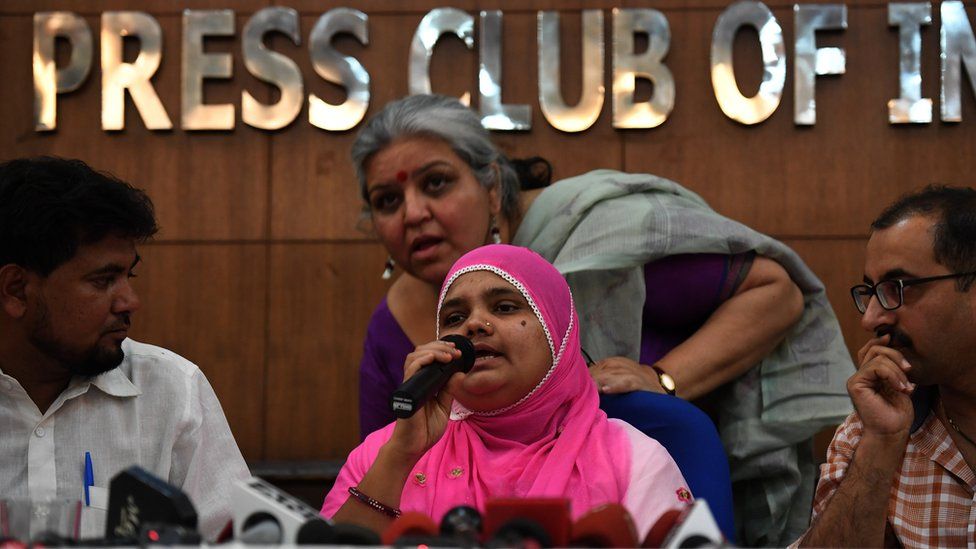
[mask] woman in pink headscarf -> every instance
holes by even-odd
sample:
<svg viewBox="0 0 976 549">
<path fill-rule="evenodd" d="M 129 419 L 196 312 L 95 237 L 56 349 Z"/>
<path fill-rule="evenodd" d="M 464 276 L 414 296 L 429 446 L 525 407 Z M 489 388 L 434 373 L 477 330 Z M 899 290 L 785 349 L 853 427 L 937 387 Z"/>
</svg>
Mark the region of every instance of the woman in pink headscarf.
<svg viewBox="0 0 976 549">
<path fill-rule="evenodd" d="M 454 264 L 440 292 L 437 315 L 438 337 L 456 333 L 472 339 L 476 353 L 475 366 L 466 374 L 458 373 L 421 412 L 374 432 L 351 453 L 323 505 L 322 514 L 338 521 L 360 524 L 381 532 L 399 511 L 420 511 L 439 521 L 446 511 L 463 503 L 483 510 L 487 499 L 499 497 L 568 497 L 574 519 L 601 504 L 622 503 L 632 515 L 641 537 L 662 513 L 691 499 L 679 469 L 663 447 L 623 421 L 609 419 L 599 408 L 599 398 L 580 350 L 577 317 L 568 286 L 556 269 L 535 252 L 514 246 L 492 245 L 469 252 Z M 439 340 L 422 345 L 406 358 L 406 378 L 435 361 L 445 362 L 461 356 L 453 344 Z"/>
</svg>

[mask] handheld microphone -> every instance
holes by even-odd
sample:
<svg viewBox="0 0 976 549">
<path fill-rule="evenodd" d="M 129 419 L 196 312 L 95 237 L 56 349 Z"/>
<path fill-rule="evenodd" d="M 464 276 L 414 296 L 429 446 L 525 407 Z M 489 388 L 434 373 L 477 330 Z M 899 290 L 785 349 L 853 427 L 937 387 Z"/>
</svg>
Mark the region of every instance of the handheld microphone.
<svg viewBox="0 0 976 549">
<path fill-rule="evenodd" d="M 581 517 L 572 524 L 570 546 L 596 548 L 637 547 L 638 538 L 635 525 L 629 513 L 623 505 L 617 504 L 606 504 L 593 509 Z"/>
<path fill-rule="evenodd" d="M 110 483 L 110 493 L 106 526 L 106 539 L 123 540 L 135 545 L 146 525 L 163 525 L 179 528 L 187 532 L 195 532 L 197 528 L 197 514 L 187 495 L 178 488 L 167 483 L 138 466 L 132 466 L 113 477 Z"/>
<path fill-rule="evenodd" d="M 309 530 L 308 524 L 313 523 L 316 531 L 324 529 L 328 530 L 331 526 L 319 515 L 318 511 L 290 495 L 281 491 L 258 477 L 252 478 L 236 482 L 232 502 L 234 533 L 234 538 L 245 543 L 260 544 L 294 544 L 298 542 L 300 532 Z"/>
<path fill-rule="evenodd" d="M 461 352 L 462 356 L 447 363 L 435 362 L 422 368 L 402 384 L 393 394 L 390 401 L 391 408 L 394 415 L 399 418 L 409 418 L 427 402 L 450 378 L 454 374 L 458 372 L 466 373 L 471 370 L 475 359 L 475 351 L 473 345 L 469 339 L 463 336 L 451 334 L 442 338 L 443 341 L 453 342 Z"/>
</svg>

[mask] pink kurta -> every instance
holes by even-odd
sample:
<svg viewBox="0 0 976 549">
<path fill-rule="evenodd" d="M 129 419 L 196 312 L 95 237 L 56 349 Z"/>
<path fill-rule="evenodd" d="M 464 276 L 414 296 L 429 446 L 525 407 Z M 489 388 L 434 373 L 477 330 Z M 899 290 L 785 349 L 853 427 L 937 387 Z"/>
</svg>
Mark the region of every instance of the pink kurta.
<svg viewBox="0 0 976 549">
<path fill-rule="evenodd" d="M 621 420 L 610 421 L 599 407 L 599 397 L 580 350 L 578 320 L 567 283 L 554 267 L 533 251 L 509 245 L 491 245 L 471 251 L 456 262 L 442 287 L 438 308 L 456 278 L 475 271 L 490 271 L 509 283 L 524 296 L 542 326 L 552 358 L 550 367 L 539 384 L 519 401 L 505 408 L 488 412 L 472 412 L 456 402 L 445 433 L 417 463 L 401 494 L 401 510 L 422 512 L 437 520 L 448 510 L 463 503 L 483 510 L 486 500 L 498 497 L 568 497 L 574 519 L 604 503 L 621 503 L 631 510 L 642 536 L 665 510 L 685 504 L 691 499 L 679 469 L 664 448 Z M 325 503 L 321 513 L 330 518 L 348 499 L 348 487 L 358 485 L 395 429 L 395 423 L 371 434 L 349 457 Z M 473 339 L 490 341 L 491 336 L 478 334 Z"/>
</svg>

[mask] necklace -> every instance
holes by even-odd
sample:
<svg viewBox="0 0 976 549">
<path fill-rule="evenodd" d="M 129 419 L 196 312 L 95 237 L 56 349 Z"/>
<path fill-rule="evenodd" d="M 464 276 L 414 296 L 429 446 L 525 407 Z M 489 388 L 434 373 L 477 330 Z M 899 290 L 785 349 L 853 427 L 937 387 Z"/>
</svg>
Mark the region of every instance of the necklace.
<svg viewBox="0 0 976 549">
<path fill-rule="evenodd" d="M 948 422 L 951 427 L 962 437 L 967 441 L 974 446 L 976 446 L 976 441 L 975 441 L 962 431 L 948 415 L 943 405 L 943 411 Z"/>
</svg>

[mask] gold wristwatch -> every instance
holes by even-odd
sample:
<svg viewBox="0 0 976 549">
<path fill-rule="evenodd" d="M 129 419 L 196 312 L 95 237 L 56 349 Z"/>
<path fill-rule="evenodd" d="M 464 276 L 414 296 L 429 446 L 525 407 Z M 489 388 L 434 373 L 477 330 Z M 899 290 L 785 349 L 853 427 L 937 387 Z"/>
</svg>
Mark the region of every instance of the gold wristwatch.
<svg viewBox="0 0 976 549">
<path fill-rule="evenodd" d="M 676 392 L 676 385 L 673 377 L 656 365 L 650 365 L 657 375 L 659 383 L 668 395 L 674 396 Z"/>
</svg>

